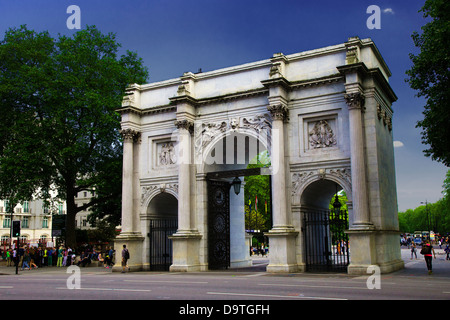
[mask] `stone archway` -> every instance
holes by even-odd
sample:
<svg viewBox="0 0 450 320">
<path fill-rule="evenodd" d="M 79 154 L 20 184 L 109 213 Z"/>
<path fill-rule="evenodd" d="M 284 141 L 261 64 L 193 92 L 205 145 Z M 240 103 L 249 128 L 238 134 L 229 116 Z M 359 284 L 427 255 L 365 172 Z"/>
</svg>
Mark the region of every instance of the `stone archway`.
<svg viewBox="0 0 450 320">
<path fill-rule="evenodd" d="M 177 224 L 178 214 L 178 201 L 172 194 L 163 192 L 158 194 L 152 198 L 148 206 L 147 211 L 148 222 L 149 224 L 148 229 L 149 267 L 150 271 L 168 271 L 173 260 L 173 248 L 170 236 L 177 231 L 178 222 Z"/>
<path fill-rule="evenodd" d="M 210 172 L 227 170 L 227 163 L 206 169 L 204 162 L 209 157 L 214 159 L 220 157 L 219 153 L 209 153 L 224 136 L 240 133 L 259 140 L 266 133 L 271 160 L 273 219 L 272 229 L 267 233 L 272 251 L 267 272 L 302 272 L 301 231 L 300 211 L 303 206 L 319 206 L 319 203 L 301 202 L 302 192 L 311 193 L 324 182 L 311 183 L 324 179 L 336 182 L 345 190 L 349 199 L 350 226 L 348 232 L 352 246 L 352 262 L 348 269 L 350 274 L 366 274 L 367 266 L 378 265 L 383 273 L 397 270 L 403 266 L 398 245 L 398 228 L 392 124 L 392 104 L 398 99 L 389 84 L 390 71 L 372 40 L 353 37 L 340 44 L 289 55 L 277 53 L 268 59 L 223 69 L 200 73 L 185 72 L 180 78 L 142 85 L 133 84 L 128 88 L 120 109 L 124 142 L 122 214 L 122 232 L 117 239 L 118 245 L 127 244 L 136 252 L 147 252 L 141 248 L 147 232 L 147 208 L 153 196 L 160 192 L 171 192 L 178 197 L 178 230 L 172 237 L 174 248 L 174 260 L 170 271 L 203 271 L 208 269 L 207 239 L 208 235 L 206 175 Z M 145 256 L 134 255 L 132 263 L 138 269 L 144 264 Z M 175 147 L 180 151 L 175 158 L 173 152 Z M 168 189 L 167 184 L 177 185 Z"/>
<path fill-rule="evenodd" d="M 334 271 L 347 272 L 347 268 L 350 262 L 349 238 L 346 232 L 349 226 L 348 215 L 348 209 L 340 207 L 342 202 L 338 201 L 339 193 L 343 189 L 339 184 L 334 181 L 322 178 L 309 183 L 304 189 L 301 195 L 301 204 L 300 219 L 302 223 L 303 236 L 302 239 L 302 255 L 303 263 L 306 271 Z M 334 200 L 339 204 L 330 209 L 330 204 Z"/>
<path fill-rule="evenodd" d="M 204 213 L 208 218 L 204 227 L 207 238 L 205 245 L 207 256 L 205 260 L 209 269 L 219 269 L 239 267 L 248 267 L 252 265 L 250 254 L 251 235 L 246 233 L 245 228 L 244 201 L 244 176 L 260 175 L 265 169 L 257 168 L 248 168 L 249 164 L 257 164 L 264 160 L 266 166 L 270 165 L 270 156 L 260 158 L 260 154 L 267 152 L 267 145 L 271 145 L 266 141 L 261 141 L 262 137 L 268 138 L 267 133 L 255 135 L 252 130 L 238 129 L 239 122 L 230 119 L 230 129 L 215 137 L 210 144 L 206 144 L 202 156 L 204 160 L 198 170 L 204 174 L 204 179 L 197 183 L 204 183 L 206 191 L 205 198 L 207 204 Z M 241 183 L 240 191 L 236 194 L 233 182 L 237 177 Z"/>
</svg>

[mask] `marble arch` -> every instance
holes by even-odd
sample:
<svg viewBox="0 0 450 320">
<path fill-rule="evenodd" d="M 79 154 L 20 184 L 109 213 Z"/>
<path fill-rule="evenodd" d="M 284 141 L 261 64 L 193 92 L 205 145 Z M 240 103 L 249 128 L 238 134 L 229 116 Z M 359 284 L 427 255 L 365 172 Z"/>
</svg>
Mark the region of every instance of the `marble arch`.
<svg viewBox="0 0 450 320">
<path fill-rule="evenodd" d="M 120 110 L 124 143 L 122 222 L 122 232 L 117 238 L 116 245 L 126 244 L 134 252 L 130 265 L 137 270 L 147 269 L 145 250 L 148 245 L 146 217 L 145 210 L 153 197 L 162 192 L 169 192 L 178 199 L 178 231 L 171 237 L 173 244 L 173 262 L 170 271 L 208 271 L 207 212 L 208 199 L 204 158 L 223 137 L 238 132 L 266 141 L 271 158 L 272 172 L 273 227 L 267 234 L 270 240 L 270 261 L 267 272 L 303 272 L 301 210 L 303 196 L 315 197 L 309 186 L 319 190 L 322 183 L 328 188 L 335 182 L 346 191 L 349 201 L 351 223 L 347 231 L 351 245 L 351 258 L 348 274 L 366 274 L 368 266 L 379 265 L 382 274 L 403 268 L 398 241 L 398 223 L 393 144 L 392 105 L 397 98 L 389 83 L 390 71 L 386 63 L 372 40 L 353 37 L 343 43 L 313 50 L 287 55 L 276 53 L 269 59 L 202 73 L 185 73 L 179 78 L 142 85 L 133 84 L 128 88 Z"/>
</svg>

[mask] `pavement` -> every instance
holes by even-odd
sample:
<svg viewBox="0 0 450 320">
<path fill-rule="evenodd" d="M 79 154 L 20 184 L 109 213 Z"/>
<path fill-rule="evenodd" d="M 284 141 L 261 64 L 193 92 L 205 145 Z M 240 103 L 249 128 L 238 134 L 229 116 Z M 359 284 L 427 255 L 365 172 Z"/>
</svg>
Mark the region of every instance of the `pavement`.
<svg viewBox="0 0 450 320">
<path fill-rule="evenodd" d="M 393 277 L 397 276 L 424 277 L 429 277 L 427 270 L 425 260 L 418 249 L 417 258 L 411 259 L 411 254 L 410 250 L 403 246 L 401 250 L 402 258 L 405 263 L 405 268 L 401 270 L 388 274 Z M 440 277 L 450 278 L 450 260 L 446 260 L 446 255 L 443 249 L 435 249 L 436 255 L 436 259 L 433 259 L 433 278 Z M 269 262 L 269 257 L 252 256 L 253 266 L 245 268 L 232 268 L 220 271 L 221 272 L 236 273 L 256 273 L 265 272 L 265 268 Z M 41 273 L 42 274 L 56 274 L 67 273 L 67 267 L 45 267 L 29 270 L 22 270 L 19 266 L 18 274 L 20 275 Z M 107 269 L 103 267 L 99 267 L 95 264 L 91 264 L 89 267 L 81 268 L 82 272 L 97 273 L 112 273 L 112 269 Z M 16 271 L 14 267 L 7 267 L 5 261 L 0 261 L 0 275 L 15 275 Z M 343 277 L 348 276 L 349 278 L 353 277 L 346 274 L 338 274 Z M 295 273 L 289 276 L 305 274 L 303 273 Z M 216 271 L 208 271 L 212 273 Z M 334 276 L 337 274 L 329 274 Z"/>
</svg>

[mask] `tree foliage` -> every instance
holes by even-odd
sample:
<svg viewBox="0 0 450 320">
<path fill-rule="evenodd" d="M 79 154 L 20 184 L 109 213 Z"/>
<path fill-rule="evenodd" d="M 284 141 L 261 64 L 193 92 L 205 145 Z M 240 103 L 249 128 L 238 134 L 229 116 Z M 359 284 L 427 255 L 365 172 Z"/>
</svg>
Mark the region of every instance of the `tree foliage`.
<svg viewBox="0 0 450 320">
<path fill-rule="evenodd" d="M 256 176 L 248 176 L 243 180 L 245 181 L 244 192 L 245 211 L 246 217 L 245 216 L 246 229 L 250 229 L 266 231 L 270 229 L 272 224 L 271 208 L 270 177 L 267 175 L 260 175 Z M 251 161 L 247 168 L 257 168 L 270 166 L 270 158 L 268 152 L 264 151 Z M 256 208 L 256 196 L 258 200 L 258 204 Z M 265 207 L 267 202 L 267 213 Z"/>
<path fill-rule="evenodd" d="M 0 124 L 0 195 L 14 194 L 17 200 L 29 200 L 31 193 L 39 188 L 47 191 L 50 185 L 56 188 L 59 198 L 66 200 L 67 208 L 66 228 L 68 245 L 75 245 L 75 217 L 77 213 L 112 197 L 121 197 L 117 193 L 105 192 L 105 183 L 120 185 L 120 179 L 111 177 L 111 169 L 121 165 L 120 116 L 115 111 L 120 105 L 127 86 L 132 83 L 145 83 L 149 73 L 136 53 L 128 51 L 119 58 L 118 53 L 120 47 L 113 33 L 104 35 L 94 26 L 89 26 L 70 37 L 60 35 L 54 40 L 47 31 L 39 33 L 22 26 L 9 29 L 0 43 L 0 106 L 3 118 Z M 88 203 L 77 208 L 74 199 L 79 191 L 95 191 L 96 196 Z"/>
<path fill-rule="evenodd" d="M 426 156 L 430 156 L 434 160 L 441 162 L 450 167 L 450 83 L 449 79 L 450 71 L 450 2 L 447 0 L 427 0 L 421 10 L 426 18 L 431 18 L 431 21 L 423 26 L 421 34 L 414 32 L 412 38 L 416 47 L 420 48 L 420 53 L 417 55 L 409 54 L 414 66 L 406 72 L 409 77 L 407 81 L 412 89 L 418 90 L 418 97 L 423 96 L 427 99 L 424 112 L 424 119 L 418 122 L 416 127 L 422 128 L 422 143 L 430 147 L 424 151 Z"/>
<path fill-rule="evenodd" d="M 415 231 L 427 231 L 431 230 L 440 234 L 443 235 L 450 231 L 450 170 L 448 170 L 443 186 L 443 192 L 444 197 L 434 203 L 427 203 L 414 209 L 409 209 L 403 212 L 398 212 L 399 220 L 399 227 L 401 232 L 413 233 Z"/>
</svg>

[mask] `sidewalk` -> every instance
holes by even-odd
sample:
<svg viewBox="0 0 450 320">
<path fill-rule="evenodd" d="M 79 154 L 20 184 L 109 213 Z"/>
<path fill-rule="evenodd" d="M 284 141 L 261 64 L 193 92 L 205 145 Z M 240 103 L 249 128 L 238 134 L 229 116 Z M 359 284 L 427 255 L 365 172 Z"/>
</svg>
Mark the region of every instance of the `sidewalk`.
<svg viewBox="0 0 450 320">
<path fill-rule="evenodd" d="M 394 277 L 398 276 L 405 277 L 429 277 L 427 270 L 425 261 L 422 255 L 417 251 L 417 259 L 410 259 L 411 254 L 410 250 L 404 247 L 401 250 L 402 259 L 405 261 L 405 268 L 401 270 L 394 272 L 388 275 Z M 443 249 L 435 249 L 436 255 L 436 259 L 433 259 L 433 278 L 441 277 L 450 278 L 450 260 L 446 260 L 446 255 Z M 67 267 L 46 267 L 29 270 L 22 270 L 19 266 L 18 275 L 37 274 L 63 274 L 67 273 Z M 269 262 L 269 257 L 252 257 L 253 263 L 253 267 L 245 268 L 236 268 L 228 271 L 237 272 L 264 272 L 266 264 Z M 92 265 L 88 267 L 81 267 L 82 272 L 97 273 L 111 273 L 112 269 Z M 6 267 L 6 262 L 0 262 L 0 277 L 6 275 L 15 275 L 15 267 Z"/>
<path fill-rule="evenodd" d="M 54 266 L 50 267 L 46 266 L 47 267 L 43 267 L 29 270 L 26 269 L 22 270 L 20 266 L 18 270 L 18 275 L 39 274 L 67 274 L 67 267 L 58 267 Z M 99 267 L 93 264 L 89 265 L 91 266 L 85 267 L 80 267 L 83 272 L 97 272 L 110 273 L 112 269 L 107 269 L 103 267 Z M 0 277 L 6 275 L 15 275 L 16 271 L 15 267 L 7 267 L 6 263 L 0 262 Z"/>
</svg>

